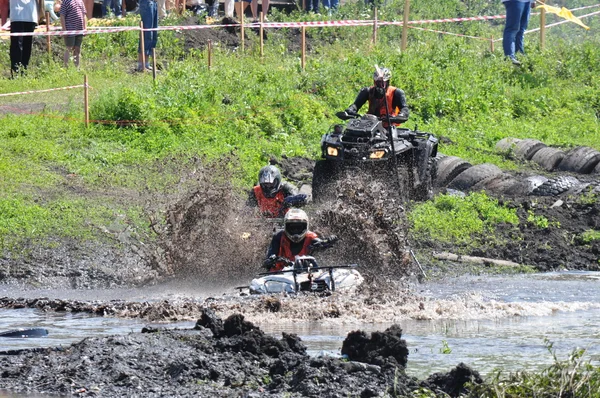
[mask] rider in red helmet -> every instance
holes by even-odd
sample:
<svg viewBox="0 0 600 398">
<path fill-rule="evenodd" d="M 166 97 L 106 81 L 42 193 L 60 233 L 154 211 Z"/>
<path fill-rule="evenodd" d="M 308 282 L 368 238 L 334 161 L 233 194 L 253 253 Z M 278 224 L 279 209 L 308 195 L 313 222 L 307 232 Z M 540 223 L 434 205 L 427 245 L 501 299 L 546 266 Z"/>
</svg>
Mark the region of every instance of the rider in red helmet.
<svg viewBox="0 0 600 398">
<path fill-rule="evenodd" d="M 390 85 L 391 71 L 387 68 L 375 65 L 375 69 L 373 77 L 374 83 L 372 87 L 365 87 L 361 89 L 354 102 L 346 110 L 347 113 L 354 114 L 367 102 L 369 107 L 367 113 L 382 118 L 386 117 L 386 101 L 387 103 L 387 113 L 391 117 L 397 117 L 408 121 L 409 111 L 404 91 L 400 89 Z"/>
</svg>

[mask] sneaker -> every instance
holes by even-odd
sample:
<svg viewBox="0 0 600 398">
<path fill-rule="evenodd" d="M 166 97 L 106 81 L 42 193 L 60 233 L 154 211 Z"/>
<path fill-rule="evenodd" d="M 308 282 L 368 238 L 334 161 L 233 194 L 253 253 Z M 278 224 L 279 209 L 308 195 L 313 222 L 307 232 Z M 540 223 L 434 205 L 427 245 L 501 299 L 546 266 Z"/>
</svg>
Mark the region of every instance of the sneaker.
<svg viewBox="0 0 600 398">
<path fill-rule="evenodd" d="M 520 61 L 515 58 L 517 57 L 511 56 L 507 57 L 509 58 L 513 65 L 520 66 L 521 64 L 521 62 Z"/>
</svg>

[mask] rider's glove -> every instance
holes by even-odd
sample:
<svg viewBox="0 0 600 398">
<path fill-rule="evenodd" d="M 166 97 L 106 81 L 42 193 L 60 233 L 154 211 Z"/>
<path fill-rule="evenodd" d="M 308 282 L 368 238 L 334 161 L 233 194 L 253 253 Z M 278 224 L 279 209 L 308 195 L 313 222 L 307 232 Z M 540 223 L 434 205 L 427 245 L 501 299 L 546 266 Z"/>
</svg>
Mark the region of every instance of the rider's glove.
<svg viewBox="0 0 600 398">
<path fill-rule="evenodd" d="M 264 260 L 263 265 L 267 270 L 270 270 L 276 263 L 276 255 L 273 254 L 266 259 Z"/>
<path fill-rule="evenodd" d="M 327 242 L 331 244 L 335 242 L 339 239 L 336 235 L 333 235 L 329 236 L 326 240 Z"/>
</svg>

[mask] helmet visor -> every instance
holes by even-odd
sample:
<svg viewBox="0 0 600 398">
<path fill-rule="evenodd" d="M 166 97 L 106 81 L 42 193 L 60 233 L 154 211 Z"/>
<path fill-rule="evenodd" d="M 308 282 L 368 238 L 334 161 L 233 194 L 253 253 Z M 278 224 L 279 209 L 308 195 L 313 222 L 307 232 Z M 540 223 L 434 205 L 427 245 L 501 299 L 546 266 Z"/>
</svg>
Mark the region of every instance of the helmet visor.
<svg viewBox="0 0 600 398">
<path fill-rule="evenodd" d="M 304 234 L 307 229 L 307 224 L 302 222 L 298 223 L 287 223 L 285 227 L 287 232 L 291 235 L 300 235 Z"/>
<path fill-rule="evenodd" d="M 264 193 L 269 195 L 274 194 L 277 188 L 277 186 L 275 182 L 264 182 L 260 184 L 260 185 Z"/>
</svg>

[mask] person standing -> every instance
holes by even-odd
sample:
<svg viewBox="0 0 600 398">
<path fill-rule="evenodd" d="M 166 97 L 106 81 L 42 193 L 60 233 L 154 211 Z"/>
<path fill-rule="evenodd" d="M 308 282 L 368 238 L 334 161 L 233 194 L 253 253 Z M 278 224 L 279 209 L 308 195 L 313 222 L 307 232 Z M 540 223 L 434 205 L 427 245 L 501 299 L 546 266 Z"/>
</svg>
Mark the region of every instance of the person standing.
<svg viewBox="0 0 600 398">
<path fill-rule="evenodd" d="M 506 10 L 506 17 L 505 26 L 503 34 L 503 50 L 506 57 L 515 65 L 520 65 L 521 63 L 516 57 L 516 52 L 525 53 L 524 48 L 524 34 L 528 25 L 530 14 L 530 9 L 535 7 L 535 0 L 502 0 Z"/>
<path fill-rule="evenodd" d="M 33 33 L 38 22 L 38 5 L 36 1 L 28 0 L 10 0 L 11 33 Z M 11 76 L 13 77 L 18 73 L 24 74 L 28 66 L 30 59 L 32 47 L 32 36 L 11 36 L 10 52 L 11 68 Z"/>
<path fill-rule="evenodd" d="M 114 14 L 114 16 L 118 19 L 122 17 L 122 7 L 121 0 L 104 0 L 102 4 L 103 17 L 107 18 L 110 14 L 111 9 Z"/>
<path fill-rule="evenodd" d="M 264 21 L 268 21 L 267 16 L 269 10 L 270 4 L 270 0 L 262 0 L 261 3 L 261 11 L 263 14 Z M 252 14 L 256 16 L 259 16 L 258 9 L 258 1 L 260 0 L 252 0 L 251 6 L 252 8 Z"/>
<path fill-rule="evenodd" d="M 65 31 L 81 31 L 87 29 L 86 14 L 86 8 L 83 0 L 64 0 L 61 6 L 60 17 L 62 29 Z M 83 33 L 76 33 L 78 34 L 66 35 L 64 38 L 66 48 L 64 54 L 64 61 L 65 67 L 68 67 L 70 57 L 72 54 L 74 64 L 78 69 L 80 62 L 81 46 L 83 38 Z"/>
<path fill-rule="evenodd" d="M 152 50 L 156 47 L 158 36 L 158 31 L 155 30 L 151 31 L 145 31 L 143 35 L 144 41 L 144 57 L 141 48 L 141 39 L 138 48 L 138 60 L 137 71 L 152 70 L 149 59 L 153 52 Z M 154 29 L 158 28 L 158 12 L 156 0 L 140 0 L 139 5 L 139 11 L 144 29 Z"/>
</svg>

